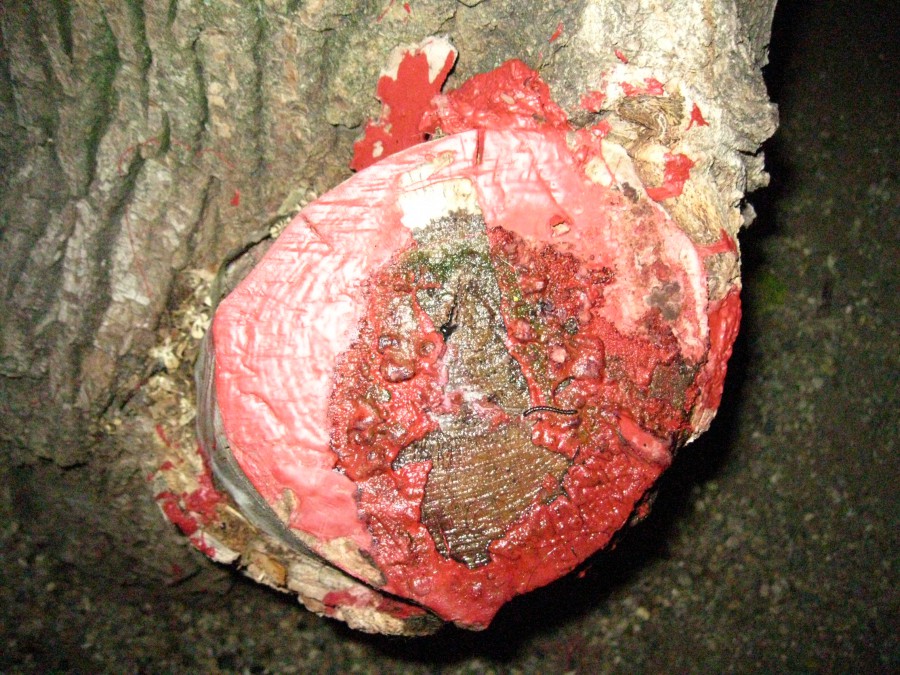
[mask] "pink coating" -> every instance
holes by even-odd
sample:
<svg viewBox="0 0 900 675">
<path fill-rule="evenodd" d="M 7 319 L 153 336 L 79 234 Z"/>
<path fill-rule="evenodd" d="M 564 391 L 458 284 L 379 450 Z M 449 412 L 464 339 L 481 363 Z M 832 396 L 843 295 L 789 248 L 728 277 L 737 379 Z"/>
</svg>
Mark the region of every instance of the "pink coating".
<svg viewBox="0 0 900 675">
<path fill-rule="evenodd" d="M 564 132 L 553 130 L 468 131 L 402 151 L 361 172 L 304 209 L 277 240 L 264 259 L 218 309 L 213 327 L 216 350 L 216 389 L 225 429 L 235 458 L 261 495 L 274 507 L 289 489 L 297 502 L 288 524 L 319 539 L 349 538 L 364 551 L 371 546 L 370 535 L 357 514 L 356 483 L 334 469 L 336 456 L 329 448 L 328 404 L 335 361 L 349 346 L 366 307 L 365 281 L 412 238 L 401 222 L 397 201 L 402 189 L 398 178 L 412 168 L 452 156 L 452 160 L 429 177 L 427 183 L 464 177 L 473 182 L 486 222 L 509 229 L 532 241 L 547 241 L 588 253 L 589 265 L 614 267 L 617 281 L 609 286 L 611 320 L 625 334 L 642 330 L 635 317 L 646 311 L 645 291 L 655 283 L 677 283 L 682 289 L 678 321 L 684 357 L 696 362 L 708 341 L 705 311 L 705 278 L 697 252 L 689 240 L 659 208 L 647 201 L 637 229 L 626 212 L 635 207 L 617 192 L 590 182 L 567 146 Z"/>
</svg>

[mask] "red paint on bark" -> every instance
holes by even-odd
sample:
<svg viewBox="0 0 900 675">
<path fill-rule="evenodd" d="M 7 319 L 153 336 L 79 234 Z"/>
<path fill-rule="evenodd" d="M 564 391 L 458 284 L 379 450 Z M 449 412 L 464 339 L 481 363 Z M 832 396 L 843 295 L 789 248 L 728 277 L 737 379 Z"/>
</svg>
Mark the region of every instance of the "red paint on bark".
<svg viewBox="0 0 900 675">
<path fill-rule="evenodd" d="M 155 496 L 167 518 L 188 536 L 194 535 L 199 529 L 201 524 L 206 525 L 215 521 L 217 517 L 217 506 L 226 498 L 213 487 L 211 472 L 206 466 L 203 473 L 199 476 L 199 487 L 191 492 L 184 492 L 177 494 L 171 491 L 163 491 Z M 165 470 L 165 465 L 172 463 L 166 462 L 159 470 Z"/>
<path fill-rule="evenodd" d="M 432 98 L 439 93 L 455 61 L 456 53 L 450 52 L 432 80 L 428 54 L 424 51 L 415 51 L 406 54 L 398 66 L 396 77 L 384 75 L 378 80 L 377 95 L 383 104 L 382 117 L 377 123 L 371 121 L 367 124 L 363 138 L 355 144 L 351 168 L 358 171 L 387 156 L 424 141 L 427 135 L 420 127 L 424 113 L 430 109 Z"/>
<path fill-rule="evenodd" d="M 215 547 L 206 541 L 202 533 L 200 533 L 190 537 L 190 541 L 198 551 L 214 559 L 217 554 Z"/>
<path fill-rule="evenodd" d="M 564 24 L 560 21 L 557 26 L 555 30 L 548 40 L 551 43 L 555 41 L 563 34 L 564 30 Z"/>
<path fill-rule="evenodd" d="M 553 100 L 548 86 L 541 79 L 538 73 L 519 60 L 509 60 L 494 70 L 473 76 L 459 88 L 435 99 L 433 109 L 426 114 L 423 121 L 423 127 L 430 130 L 440 128 L 446 135 L 473 129 L 569 129 L 567 115 Z"/>
<path fill-rule="evenodd" d="M 167 490 L 156 495 L 156 498 L 169 521 L 179 527 L 184 534 L 189 536 L 194 534 L 198 530 L 199 525 L 196 519 L 184 511 L 180 505 L 181 500 L 179 496 Z"/>
<path fill-rule="evenodd" d="M 734 342 L 739 331 L 741 315 L 740 289 L 733 289 L 723 298 L 710 306 L 709 313 L 710 339 L 710 348 L 709 357 L 702 376 L 704 380 L 702 387 L 702 405 L 707 410 L 713 411 L 717 410 L 721 401 L 727 369 L 727 363 L 731 356 Z"/>
<path fill-rule="evenodd" d="M 323 597 L 322 602 L 325 606 L 325 614 L 333 617 L 341 607 L 350 607 L 363 609 L 368 608 L 374 608 L 400 619 L 406 619 L 425 615 L 426 611 L 420 607 L 389 598 L 371 590 L 359 587 L 338 591 L 330 591 Z"/>
<path fill-rule="evenodd" d="M 160 440 L 162 441 L 165 446 L 171 448 L 175 447 L 168 438 L 162 425 L 158 423 L 155 427 L 155 431 Z"/>
<path fill-rule="evenodd" d="M 681 195 L 684 185 L 690 177 L 690 169 L 694 166 L 694 162 L 687 156 L 680 153 L 674 154 L 666 153 L 665 158 L 664 180 L 662 185 L 655 187 L 649 187 L 645 190 L 649 196 L 656 201 L 660 201 Z"/>
<path fill-rule="evenodd" d="M 611 130 L 611 123 L 607 120 L 602 120 L 595 125 L 577 130 L 575 136 L 577 144 L 574 153 L 582 165 L 586 164 L 592 158 L 598 157 L 605 162 L 602 152 L 602 142 L 608 135 Z M 609 174 L 612 175 L 611 169 Z"/>
<path fill-rule="evenodd" d="M 217 508 L 224 498 L 222 494 L 217 491 L 213 484 L 211 474 L 206 471 L 199 476 L 199 487 L 193 491 L 182 494 L 182 500 L 186 509 L 191 512 L 199 515 L 202 523 L 207 524 L 215 520 Z"/>
<path fill-rule="evenodd" d="M 644 86 L 638 86 L 625 82 L 621 86 L 626 96 L 634 96 L 643 95 L 660 96 L 664 95 L 664 84 L 652 76 L 644 79 Z"/>
<path fill-rule="evenodd" d="M 705 245 L 697 245 L 697 249 L 701 256 L 706 257 L 712 255 L 724 253 L 732 253 L 736 255 L 739 253 L 736 241 L 724 229 L 720 229 L 720 239 L 713 244 Z"/>
<path fill-rule="evenodd" d="M 606 98 L 606 95 L 603 91 L 593 90 L 583 95 L 580 102 L 581 107 L 591 112 L 599 112 L 602 108 Z"/>
<path fill-rule="evenodd" d="M 704 118 L 700 109 L 698 105 L 694 102 L 692 109 L 689 123 L 686 129 L 690 129 L 693 125 L 700 126 L 708 126 L 708 124 Z"/>
</svg>

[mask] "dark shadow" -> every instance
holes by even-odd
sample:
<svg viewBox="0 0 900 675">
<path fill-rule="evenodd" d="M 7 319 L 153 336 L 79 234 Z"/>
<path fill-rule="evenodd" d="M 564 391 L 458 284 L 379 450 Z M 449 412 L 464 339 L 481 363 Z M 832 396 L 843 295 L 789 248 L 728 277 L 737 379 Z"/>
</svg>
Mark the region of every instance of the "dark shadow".
<svg viewBox="0 0 900 675">
<path fill-rule="evenodd" d="M 763 144 L 766 168 L 770 176 L 770 185 L 750 194 L 747 199 L 756 212 L 756 218 L 750 227 L 741 233 L 742 275 L 745 288 L 752 285 L 758 273 L 765 263 L 764 246 L 767 240 L 780 234 L 779 204 L 784 201 L 793 183 L 794 172 L 787 156 L 782 128 Z M 786 86 L 790 87 L 790 75 L 791 59 L 797 47 L 800 33 L 807 29 L 804 23 L 803 3 L 796 0 L 782 0 L 776 7 L 769 47 L 769 62 L 763 69 L 764 80 L 771 100 L 780 106 L 784 100 Z M 746 334 L 748 320 L 752 320 L 752 307 L 747 307 L 745 294 L 745 313 L 743 334 Z"/>
<path fill-rule="evenodd" d="M 784 89 L 790 75 L 789 71 L 792 57 L 796 51 L 802 32 L 806 30 L 804 7 L 807 3 L 802 0 L 779 0 L 776 7 L 769 46 L 768 63 L 763 69 L 763 73 L 769 95 L 774 102 L 778 103 L 783 100 Z"/>
</svg>

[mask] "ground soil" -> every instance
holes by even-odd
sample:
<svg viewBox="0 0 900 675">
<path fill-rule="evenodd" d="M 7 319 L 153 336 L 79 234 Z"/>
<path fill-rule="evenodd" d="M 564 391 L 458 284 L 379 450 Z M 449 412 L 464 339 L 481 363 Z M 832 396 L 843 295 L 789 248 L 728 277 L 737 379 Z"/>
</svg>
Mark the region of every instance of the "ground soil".
<svg viewBox="0 0 900 675">
<path fill-rule="evenodd" d="M 615 549 L 595 557 L 577 573 L 509 604 L 487 631 L 473 634 L 450 628 L 429 639 L 371 637 L 306 612 L 292 600 L 229 573 L 213 584 L 190 579 L 150 594 L 125 571 L 104 568 L 101 554 L 116 542 L 74 542 L 51 513 L 14 491 L 28 476 L 13 476 L 5 503 L 17 503 L 0 527 L 0 670 L 7 672 L 537 673 L 658 672 L 897 672 L 900 668 L 898 593 L 898 360 L 898 259 L 898 49 L 894 27 L 900 24 L 900 6 L 890 0 L 868 2 L 783 0 L 778 10 L 766 81 L 781 110 L 781 129 L 765 148 L 773 185 L 751 197 L 759 218 L 742 236 L 746 313 L 720 414 L 708 435 L 683 450 L 662 483 L 650 518 L 621 536 Z M 70 560 L 88 549 L 98 554 L 97 577 L 88 578 Z"/>
</svg>

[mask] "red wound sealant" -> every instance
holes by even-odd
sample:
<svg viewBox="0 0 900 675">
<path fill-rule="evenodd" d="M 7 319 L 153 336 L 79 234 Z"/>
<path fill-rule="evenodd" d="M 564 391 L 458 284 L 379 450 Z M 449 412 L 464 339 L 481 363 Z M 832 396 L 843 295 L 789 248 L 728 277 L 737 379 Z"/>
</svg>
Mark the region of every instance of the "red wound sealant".
<svg viewBox="0 0 900 675">
<path fill-rule="evenodd" d="M 592 90 L 582 96 L 580 103 L 581 107 L 591 112 L 598 112 L 602 109 L 606 99 L 606 95 L 604 92 L 597 90 Z"/>
<path fill-rule="evenodd" d="M 381 158 L 426 140 L 426 133 L 420 129 L 420 122 L 425 112 L 431 108 L 431 101 L 440 91 L 456 59 L 456 52 L 439 41 L 434 40 L 425 44 L 420 48 L 405 54 L 396 67 L 396 72 L 382 74 L 377 85 L 377 95 L 383 104 L 382 116 L 378 122 L 368 122 L 363 138 L 355 144 L 351 168 L 355 170 L 361 170 Z"/>
<path fill-rule="evenodd" d="M 652 76 L 644 79 L 644 85 L 636 85 L 626 82 L 622 83 L 622 89 L 626 96 L 637 96 L 641 95 L 660 96 L 664 95 L 664 84 Z"/>
<path fill-rule="evenodd" d="M 563 34 L 564 30 L 564 26 L 563 22 L 559 22 L 556 28 L 553 33 L 547 41 L 551 43 L 555 41 Z"/>
<path fill-rule="evenodd" d="M 710 307 L 701 251 L 655 201 L 679 194 L 693 164 L 685 155 L 667 155 L 664 185 L 644 191 L 605 138 L 609 125 L 572 134 L 567 117 L 536 73 L 517 60 L 474 78 L 455 91 L 435 96 L 442 78 L 429 78 L 426 57 L 414 52 L 401 61 L 395 79 L 378 83 L 392 123 L 369 126 L 353 160 L 358 174 L 303 209 L 251 273 L 219 306 L 213 324 L 218 405 L 232 454 L 260 496 L 278 512 L 288 511 L 287 523 L 333 564 L 352 574 L 354 567 L 332 552 L 340 541 L 360 551 L 380 573 L 378 610 L 403 618 L 411 611 L 407 600 L 457 625 L 482 629 L 509 598 L 558 579 L 605 545 L 636 511 L 646 510 L 645 495 L 681 445 L 718 406 L 726 365 L 741 314 L 737 290 Z M 543 463 L 514 497 L 486 510 L 487 536 L 469 524 L 440 491 L 447 475 L 475 466 L 474 490 L 502 469 L 487 451 L 466 465 L 464 454 L 500 446 Z M 331 593 L 324 598 L 327 614 L 343 606 L 373 606 L 373 595 Z M 204 514 L 200 496 L 163 501 Z M 497 492 L 473 496 L 472 505 L 493 500 Z M 417 142 L 438 130 L 447 136 L 423 144 Z M 414 82 L 432 92 L 405 93 Z"/>
<path fill-rule="evenodd" d="M 647 188 L 647 194 L 656 201 L 660 201 L 681 195 L 684 185 L 690 177 L 690 169 L 694 166 L 694 162 L 687 156 L 680 153 L 674 154 L 666 153 L 665 158 L 664 181 L 660 186 Z"/>
<path fill-rule="evenodd" d="M 698 105 L 695 102 L 692 107 L 689 124 L 688 123 L 687 129 L 689 129 L 693 126 L 708 126 L 708 124 L 704 118 L 700 109 Z"/>
</svg>

